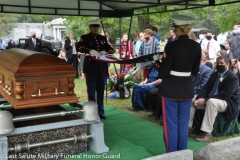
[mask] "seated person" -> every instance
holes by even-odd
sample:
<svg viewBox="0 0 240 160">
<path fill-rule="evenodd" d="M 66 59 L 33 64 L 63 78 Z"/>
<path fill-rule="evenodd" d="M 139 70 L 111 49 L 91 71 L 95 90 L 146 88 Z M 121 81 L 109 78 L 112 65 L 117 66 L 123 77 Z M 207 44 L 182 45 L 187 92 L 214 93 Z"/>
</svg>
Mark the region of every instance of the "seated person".
<svg viewBox="0 0 240 160">
<path fill-rule="evenodd" d="M 195 96 L 198 95 L 207 82 L 209 78 L 212 73 L 212 69 L 208 67 L 205 64 L 206 56 L 202 51 L 202 54 L 200 62 L 199 73 L 196 75 L 192 77 L 194 85 L 194 94 Z"/>
<path fill-rule="evenodd" d="M 154 89 L 150 89 L 146 91 L 146 107 L 150 109 L 149 110 L 153 112 L 151 116 L 150 114 L 150 117 L 154 116 L 155 118 L 155 120 L 157 120 L 161 118 L 162 114 L 161 95 L 160 97 L 157 93 L 158 88 L 152 88 Z"/>
<path fill-rule="evenodd" d="M 226 112 L 226 119 L 231 120 L 238 118 L 238 90 L 239 82 L 238 78 L 229 68 L 230 62 L 228 57 L 224 56 L 219 56 L 217 60 L 216 72 L 212 73 L 209 79 L 206 84 L 200 92 L 193 103 L 192 107 L 200 108 L 204 108 L 205 112 L 201 127 L 201 129 L 204 133 L 199 137 L 195 139 L 196 141 L 207 142 L 212 141 L 212 135 L 211 133 L 213 129 L 214 122 L 218 112 Z M 193 119 L 194 115 L 190 115 L 190 121 L 194 120 Z"/>
<path fill-rule="evenodd" d="M 206 62 L 205 65 L 210 68 L 213 69 L 213 64 L 210 62 Z"/>
<path fill-rule="evenodd" d="M 209 78 L 212 73 L 212 69 L 205 65 L 206 56 L 203 51 L 202 54 L 200 62 L 199 73 L 196 75 L 192 77 L 194 85 L 194 99 L 198 94 L 199 96 L 199 94 L 202 89 L 206 84 Z M 191 134 L 193 122 L 193 117 L 196 111 L 196 108 L 192 107 L 191 106 L 190 114 L 191 112 L 190 116 L 189 127 L 189 134 Z M 211 63 L 210 61 L 209 63 Z"/>
<path fill-rule="evenodd" d="M 237 60 L 233 61 L 235 62 L 231 62 L 231 64 L 230 69 L 234 72 L 232 73 L 236 74 L 239 80 L 239 85 L 240 83 L 240 62 Z"/>
<path fill-rule="evenodd" d="M 160 66 L 160 62 L 159 61 L 155 61 L 154 64 L 154 68 L 153 66 L 149 75 L 148 78 L 146 78 L 144 82 L 142 82 L 139 84 L 135 84 L 133 88 L 132 99 L 132 106 L 136 111 L 141 110 L 145 109 L 144 108 L 146 97 L 146 91 L 153 88 L 157 88 L 157 87 L 161 82 L 158 78 L 158 67 Z"/>
</svg>

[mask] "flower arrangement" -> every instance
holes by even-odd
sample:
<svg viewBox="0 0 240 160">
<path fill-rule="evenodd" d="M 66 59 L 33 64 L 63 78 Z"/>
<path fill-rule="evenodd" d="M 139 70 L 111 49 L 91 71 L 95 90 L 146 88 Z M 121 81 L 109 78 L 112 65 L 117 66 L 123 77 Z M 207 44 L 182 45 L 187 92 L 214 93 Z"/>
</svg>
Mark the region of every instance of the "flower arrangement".
<svg viewBox="0 0 240 160">
<path fill-rule="evenodd" d="M 125 70 L 124 73 L 115 74 L 113 73 L 110 74 L 109 79 L 107 85 L 108 90 L 112 91 L 110 92 L 119 91 L 121 87 L 125 87 L 129 89 L 133 87 L 134 84 L 137 84 L 141 82 L 142 81 L 142 77 L 140 76 L 141 77 L 136 76 L 136 71 L 137 73 L 138 69 L 139 68 L 135 67 L 129 70 Z"/>
</svg>

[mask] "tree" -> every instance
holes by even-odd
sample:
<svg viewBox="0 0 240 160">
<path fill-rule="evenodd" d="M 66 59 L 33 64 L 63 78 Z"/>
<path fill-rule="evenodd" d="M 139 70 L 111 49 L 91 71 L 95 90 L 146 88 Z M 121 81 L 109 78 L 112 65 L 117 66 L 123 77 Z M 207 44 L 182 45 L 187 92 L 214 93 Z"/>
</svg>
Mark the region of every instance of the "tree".
<svg viewBox="0 0 240 160">
<path fill-rule="evenodd" d="M 0 35 L 1 37 L 4 36 L 8 35 L 11 31 L 13 28 L 12 24 L 10 24 L 16 20 L 16 17 L 15 17 L 10 14 L 0 14 Z"/>
</svg>

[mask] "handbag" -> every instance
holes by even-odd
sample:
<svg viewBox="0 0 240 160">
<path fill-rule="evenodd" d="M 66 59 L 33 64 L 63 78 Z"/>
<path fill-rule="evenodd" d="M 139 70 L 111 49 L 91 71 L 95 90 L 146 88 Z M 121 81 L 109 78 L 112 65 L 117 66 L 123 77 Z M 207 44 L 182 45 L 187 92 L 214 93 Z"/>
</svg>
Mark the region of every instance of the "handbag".
<svg viewBox="0 0 240 160">
<path fill-rule="evenodd" d="M 144 62 L 142 65 L 143 69 L 149 69 L 153 67 L 153 62 L 149 61 L 148 62 Z"/>
</svg>

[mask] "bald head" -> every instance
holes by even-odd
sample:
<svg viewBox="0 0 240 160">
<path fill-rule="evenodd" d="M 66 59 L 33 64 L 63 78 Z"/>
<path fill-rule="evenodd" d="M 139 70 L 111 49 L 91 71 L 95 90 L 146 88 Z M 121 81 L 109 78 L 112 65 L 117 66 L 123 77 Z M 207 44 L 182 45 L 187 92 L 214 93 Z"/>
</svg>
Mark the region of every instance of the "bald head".
<svg viewBox="0 0 240 160">
<path fill-rule="evenodd" d="M 31 33 L 31 36 L 32 38 L 36 38 L 36 34 L 33 30 Z"/>
</svg>

